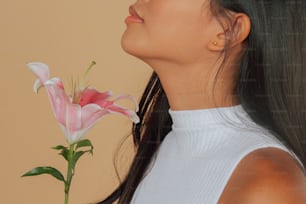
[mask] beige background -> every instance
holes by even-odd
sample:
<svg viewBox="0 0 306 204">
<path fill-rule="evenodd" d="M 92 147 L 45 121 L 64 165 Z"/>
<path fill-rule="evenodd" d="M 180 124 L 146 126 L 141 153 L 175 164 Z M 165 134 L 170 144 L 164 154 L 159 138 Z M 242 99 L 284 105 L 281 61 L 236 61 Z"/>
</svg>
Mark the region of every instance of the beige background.
<svg viewBox="0 0 306 204">
<path fill-rule="evenodd" d="M 1 146 L 0 203 L 7 204 L 25 203 L 34 204 L 56 204 L 63 203 L 64 196 L 62 183 L 48 175 L 24 178 L 19 177 L 25 172 L 34 167 L 44 165 L 50 165 L 66 172 L 66 162 L 50 147 L 60 144 L 65 144 L 64 138 L 52 114 L 46 93 L 43 88 L 37 96 L 33 93 L 32 89 L 35 77 L 26 67 L 26 62 L 39 61 L 49 64 L 52 76 L 57 76 L 66 81 L 72 76 L 81 76 L 91 61 L 95 60 L 97 64 L 89 77 L 91 84 L 100 90 L 113 90 L 114 94 L 129 93 L 138 99 L 140 96 L 151 71 L 149 67 L 139 60 L 123 52 L 120 46 L 121 36 L 126 26 L 123 19 L 128 15 L 128 6 L 135 2 L 131 0 L 120 1 L 116 0 L 18 0 L 0 0 L 0 24 L 1 28 L 0 49 L 0 66 L 1 70 L 0 79 L 1 107 L 0 111 L 1 137 Z M 79 161 L 71 190 L 71 204 L 82 204 L 94 202 L 108 195 L 118 184 L 112 161 L 115 150 L 121 139 L 129 134 L 131 123 L 127 118 L 116 116 L 105 116 L 86 136 L 93 141 L 95 148 L 93 157 L 86 155 Z M 121 152 L 121 162 L 119 166 L 122 176 L 134 153 L 130 136 Z"/>
</svg>

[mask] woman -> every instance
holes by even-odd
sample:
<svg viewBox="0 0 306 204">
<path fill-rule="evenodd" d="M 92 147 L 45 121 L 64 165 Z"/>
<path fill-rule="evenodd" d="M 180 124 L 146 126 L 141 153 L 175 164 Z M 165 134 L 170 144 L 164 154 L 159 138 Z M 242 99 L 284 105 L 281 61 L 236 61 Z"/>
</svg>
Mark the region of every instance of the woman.
<svg viewBox="0 0 306 204">
<path fill-rule="evenodd" d="M 122 47 L 128 53 L 139 58 L 151 66 L 154 72 L 141 99 L 139 114 L 142 123 L 133 126 L 134 143 L 137 147 L 137 153 L 126 177 L 121 184 L 102 204 L 111 203 L 119 198 L 119 204 L 198 204 L 202 203 L 235 204 L 245 203 L 252 204 L 306 204 L 306 178 L 304 169 L 306 164 L 306 45 L 306 2 L 296 0 L 138 0 L 130 9 L 131 16 L 126 19 L 127 28 L 122 38 Z"/>
</svg>

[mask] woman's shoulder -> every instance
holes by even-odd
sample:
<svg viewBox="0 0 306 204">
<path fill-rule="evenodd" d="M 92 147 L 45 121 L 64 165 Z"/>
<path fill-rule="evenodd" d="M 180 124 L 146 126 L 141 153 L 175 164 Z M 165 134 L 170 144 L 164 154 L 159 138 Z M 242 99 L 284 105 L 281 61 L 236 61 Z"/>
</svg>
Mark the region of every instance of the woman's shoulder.
<svg viewBox="0 0 306 204">
<path fill-rule="evenodd" d="M 299 164 L 289 153 L 277 148 L 270 147 L 258 149 L 244 157 L 234 171 L 223 192 L 218 203 L 221 204 L 231 204 L 244 203 L 253 204 L 257 203 L 264 204 L 306 204 L 306 176 Z"/>
</svg>

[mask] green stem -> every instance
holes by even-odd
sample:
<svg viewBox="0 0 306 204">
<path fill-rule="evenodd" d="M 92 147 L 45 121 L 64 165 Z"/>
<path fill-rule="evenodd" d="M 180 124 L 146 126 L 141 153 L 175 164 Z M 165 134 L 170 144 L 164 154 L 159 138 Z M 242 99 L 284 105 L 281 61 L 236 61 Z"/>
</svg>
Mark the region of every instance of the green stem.
<svg viewBox="0 0 306 204">
<path fill-rule="evenodd" d="M 69 192 L 67 193 L 65 193 L 65 204 L 68 204 L 69 198 Z"/>
<path fill-rule="evenodd" d="M 65 184 L 65 200 L 64 204 L 68 204 L 69 198 L 69 194 L 70 186 L 74 172 L 73 172 L 74 170 L 72 168 L 72 162 L 74 155 L 75 151 L 74 153 L 74 144 L 71 144 L 70 147 L 68 157 L 68 167 L 67 176 Z"/>
</svg>

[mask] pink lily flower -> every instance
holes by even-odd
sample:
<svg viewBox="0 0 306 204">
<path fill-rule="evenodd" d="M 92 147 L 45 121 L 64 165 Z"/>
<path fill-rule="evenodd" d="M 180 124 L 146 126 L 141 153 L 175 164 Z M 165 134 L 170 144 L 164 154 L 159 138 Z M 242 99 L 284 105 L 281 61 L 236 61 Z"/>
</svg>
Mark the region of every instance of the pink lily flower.
<svg viewBox="0 0 306 204">
<path fill-rule="evenodd" d="M 50 72 L 47 65 L 39 62 L 28 63 L 27 66 L 38 78 L 34 84 L 34 90 L 37 94 L 39 88 L 43 86 L 46 88 L 53 113 L 65 136 L 68 143 L 72 144 L 82 139 L 87 131 L 96 124 L 101 117 L 107 114 L 112 114 L 114 113 L 124 115 L 131 119 L 134 123 L 138 123 L 139 119 L 135 111 L 127 109 L 116 104 L 115 102 L 121 99 L 129 99 L 135 102 L 137 109 L 139 109 L 135 101 L 131 96 L 125 95 L 121 95 L 112 100 L 109 99 L 112 95 L 110 91 L 104 92 L 100 92 L 93 88 L 86 87 L 76 90 L 75 89 L 71 96 L 66 93 L 61 79 L 56 77 L 49 79 Z"/>
</svg>

